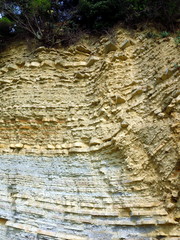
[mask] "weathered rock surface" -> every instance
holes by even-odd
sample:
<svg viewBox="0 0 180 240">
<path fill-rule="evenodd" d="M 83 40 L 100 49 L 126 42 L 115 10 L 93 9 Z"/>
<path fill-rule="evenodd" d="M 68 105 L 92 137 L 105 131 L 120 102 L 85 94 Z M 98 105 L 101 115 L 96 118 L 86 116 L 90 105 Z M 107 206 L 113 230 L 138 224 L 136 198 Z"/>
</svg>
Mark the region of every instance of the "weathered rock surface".
<svg viewBox="0 0 180 240">
<path fill-rule="evenodd" d="M 23 240 L 27 239 L 36 240 L 115 240 L 125 239 L 154 240 L 158 239 L 175 240 L 180 239 L 179 224 L 179 201 L 178 197 L 179 183 L 178 179 L 179 167 L 179 138 L 179 65 L 178 61 L 179 51 L 173 40 L 154 42 L 156 40 L 137 37 L 131 38 L 129 34 L 122 30 L 117 36 L 117 42 L 113 47 L 101 41 L 90 46 L 81 44 L 66 50 L 60 49 L 47 49 L 42 47 L 30 54 L 24 45 L 15 48 L 13 46 L 1 54 L 0 63 L 1 70 L 0 91 L 1 108 L 0 115 L 0 240 Z M 104 55 L 104 49 L 109 47 L 108 54 Z"/>
</svg>

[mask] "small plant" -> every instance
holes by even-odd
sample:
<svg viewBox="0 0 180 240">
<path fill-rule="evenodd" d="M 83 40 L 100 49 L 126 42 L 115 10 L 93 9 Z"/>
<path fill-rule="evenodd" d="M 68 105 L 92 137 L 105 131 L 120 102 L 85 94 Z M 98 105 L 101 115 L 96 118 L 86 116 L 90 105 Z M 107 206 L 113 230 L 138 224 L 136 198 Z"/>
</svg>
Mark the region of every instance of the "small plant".
<svg viewBox="0 0 180 240">
<path fill-rule="evenodd" d="M 173 67 L 175 68 L 173 69 L 179 69 L 180 66 L 176 63 L 175 63 Z"/>
<path fill-rule="evenodd" d="M 146 33 L 145 37 L 150 39 L 150 38 L 154 39 L 158 37 L 158 35 L 157 34 L 152 32 L 147 32 L 149 33 Z"/>
<path fill-rule="evenodd" d="M 12 22 L 9 18 L 5 17 L 1 17 L 3 18 L 0 18 L 0 23 L 3 24 L 12 24 Z"/>
<path fill-rule="evenodd" d="M 176 37 L 174 40 L 176 45 L 179 45 L 180 43 L 180 36 Z"/>
<path fill-rule="evenodd" d="M 1 18 L 0 19 L 0 34 L 4 36 L 4 35 L 8 35 L 11 31 L 13 26 L 13 22 L 8 18 L 7 17 L 3 17 Z"/>
<path fill-rule="evenodd" d="M 159 34 L 161 38 L 165 38 L 169 36 L 171 34 L 169 32 L 165 31 L 164 31 Z"/>
</svg>

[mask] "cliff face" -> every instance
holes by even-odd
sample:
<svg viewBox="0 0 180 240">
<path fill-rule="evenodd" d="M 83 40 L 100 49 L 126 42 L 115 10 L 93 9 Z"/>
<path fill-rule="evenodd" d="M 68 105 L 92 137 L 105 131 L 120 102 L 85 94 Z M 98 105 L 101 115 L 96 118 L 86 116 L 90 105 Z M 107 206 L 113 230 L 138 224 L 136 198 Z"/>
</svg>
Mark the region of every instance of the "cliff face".
<svg viewBox="0 0 180 240">
<path fill-rule="evenodd" d="M 24 45 L 10 47 L 7 51 L 1 53 L 0 64 L 0 97 L 1 101 L 0 126 L 0 240 L 45 240 L 66 239 L 79 240 L 90 239 L 94 240 L 141 239 L 179 239 L 180 235 L 178 222 L 179 218 L 178 205 L 178 155 L 179 85 L 178 48 L 171 37 L 157 40 L 144 38 L 143 33 L 132 36 L 124 30 L 119 30 L 116 34 L 116 41 L 115 45 L 110 39 L 103 38 L 98 41 L 85 41 L 68 49 L 48 49 L 41 47 L 30 53 Z"/>
</svg>

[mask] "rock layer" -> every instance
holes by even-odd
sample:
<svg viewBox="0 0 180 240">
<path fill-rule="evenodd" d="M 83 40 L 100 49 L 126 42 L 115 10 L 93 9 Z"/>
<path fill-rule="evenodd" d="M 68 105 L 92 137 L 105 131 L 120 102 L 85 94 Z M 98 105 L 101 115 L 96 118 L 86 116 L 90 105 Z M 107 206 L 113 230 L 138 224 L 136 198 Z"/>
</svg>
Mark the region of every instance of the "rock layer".
<svg viewBox="0 0 180 240">
<path fill-rule="evenodd" d="M 178 150 L 179 92 L 178 85 L 179 77 L 178 48 L 171 37 L 156 40 L 144 38 L 143 33 L 132 36 L 123 30 L 116 33 L 116 44 L 111 40 L 104 38 L 91 44 L 86 41 L 68 49 L 48 49 L 41 47 L 30 53 L 24 45 L 14 48 L 14 46 L 1 54 L 0 85 L 1 110 L 0 115 L 0 176 L 1 180 L 0 189 L 0 233 L 2 240 L 49 239 L 101 239 L 106 240 L 129 239 L 179 239 L 180 235 L 179 230 L 178 173 L 179 169 L 178 160 L 179 154 Z"/>
</svg>

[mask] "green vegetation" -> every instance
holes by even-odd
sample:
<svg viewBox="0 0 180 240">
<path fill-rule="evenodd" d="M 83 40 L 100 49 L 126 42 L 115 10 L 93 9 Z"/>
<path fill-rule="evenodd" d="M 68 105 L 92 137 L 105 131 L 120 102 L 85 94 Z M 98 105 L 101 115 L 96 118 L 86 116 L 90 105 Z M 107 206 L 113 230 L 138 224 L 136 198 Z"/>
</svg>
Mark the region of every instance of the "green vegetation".
<svg viewBox="0 0 180 240">
<path fill-rule="evenodd" d="M 153 39 L 158 38 L 158 34 L 157 34 L 153 32 L 150 32 L 146 33 L 145 37 L 150 39 L 151 37 Z"/>
<path fill-rule="evenodd" d="M 124 20 L 129 9 L 128 2 L 128 1 L 121 0 L 123 1 L 115 0 L 106 0 L 102 1 L 90 0 L 80 0 L 79 3 L 78 10 L 79 8 L 79 13 L 81 17 L 82 21 L 81 22 L 85 23 L 87 27 L 93 29 L 98 29 L 96 30 L 102 29 L 111 25 L 119 20 Z"/>
<path fill-rule="evenodd" d="M 4 36 L 8 36 L 10 31 L 11 31 L 12 25 L 13 27 L 13 23 L 9 18 L 5 17 L 2 17 L 0 20 L 0 39 L 4 38 L 2 37 Z"/>
<path fill-rule="evenodd" d="M 100 0 L 102 1 L 94 0 L 79 0 L 79 4 L 78 6 L 80 14 L 86 24 L 96 29 L 98 27 L 103 27 L 107 25 L 110 25 L 120 20 L 132 25 L 135 23 L 149 20 L 150 21 L 156 21 L 160 22 L 164 24 L 171 29 L 173 23 L 178 16 L 180 16 L 179 0 L 152 0 L 154 1 L 148 0 Z"/>
<path fill-rule="evenodd" d="M 0 24 L 8 24 L 6 25 L 12 24 L 12 22 L 9 18 L 5 17 L 2 17 L 0 20 Z"/>
<path fill-rule="evenodd" d="M 178 46 L 180 45 L 180 31 L 177 31 L 175 36 L 174 39 L 175 44 Z"/>
<path fill-rule="evenodd" d="M 165 38 L 169 36 L 171 34 L 169 32 L 165 31 L 161 32 L 160 33 L 160 37 Z"/>
<path fill-rule="evenodd" d="M 31 9 L 31 11 L 35 13 L 39 11 L 42 11 L 40 12 L 44 13 L 49 9 L 51 8 L 51 4 L 49 0 L 31 0 L 29 3 L 29 5 Z"/>
<path fill-rule="evenodd" d="M 30 36 L 32 36 L 45 45 L 50 46 L 54 45 L 59 40 L 64 41 L 64 43 L 70 42 L 78 33 L 79 29 L 83 29 L 92 31 L 101 32 L 119 21 L 124 23 L 129 26 L 134 27 L 137 23 L 144 22 L 155 22 L 163 24 L 165 31 L 160 33 L 160 37 L 167 37 L 172 29 L 177 25 L 176 21 L 180 16 L 179 0 L 118 0 L 40 0 L 0 0 L 0 40 L 6 39 L 10 36 L 15 34 L 17 35 L 23 32 L 29 33 Z M 155 38 L 156 36 L 148 32 L 147 37 L 151 38 Z M 176 41 L 180 41 L 178 37 Z"/>
<path fill-rule="evenodd" d="M 177 36 L 174 40 L 177 46 L 178 45 L 180 44 L 180 36 Z"/>
</svg>

